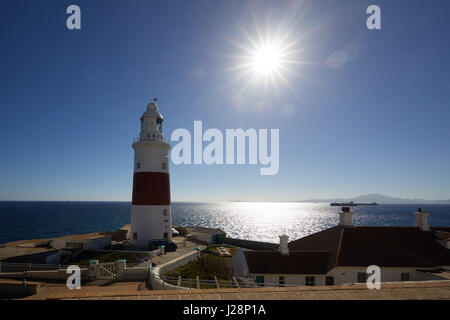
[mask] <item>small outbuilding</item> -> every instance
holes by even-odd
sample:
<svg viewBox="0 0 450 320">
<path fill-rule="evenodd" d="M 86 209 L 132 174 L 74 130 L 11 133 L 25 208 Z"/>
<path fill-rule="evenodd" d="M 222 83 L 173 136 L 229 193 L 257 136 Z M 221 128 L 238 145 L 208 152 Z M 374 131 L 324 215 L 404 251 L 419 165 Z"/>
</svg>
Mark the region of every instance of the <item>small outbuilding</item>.
<svg viewBox="0 0 450 320">
<path fill-rule="evenodd" d="M 226 233 L 222 230 L 217 228 L 197 227 L 186 227 L 187 233 L 188 231 L 187 237 L 191 238 L 198 241 L 208 244 L 223 244 L 226 236 Z"/>
<path fill-rule="evenodd" d="M 51 243 L 52 247 L 59 249 L 69 248 L 73 248 L 81 250 L 100 250 L 107 246 L 111 245 L 112 235 L 107 233 L 91 233 L 87 234 L 71 235 L 53 238 Z"/>
<path fill-rule="evenodd" d="M 25 263 L 48 264 L 60 264 L 60 251 L 50 246 L 51 239 L 37 239 L 35 240 L 24 240 L 11 242 L 0 245 L 0 262 L 17 263 Z"/>
</svg>

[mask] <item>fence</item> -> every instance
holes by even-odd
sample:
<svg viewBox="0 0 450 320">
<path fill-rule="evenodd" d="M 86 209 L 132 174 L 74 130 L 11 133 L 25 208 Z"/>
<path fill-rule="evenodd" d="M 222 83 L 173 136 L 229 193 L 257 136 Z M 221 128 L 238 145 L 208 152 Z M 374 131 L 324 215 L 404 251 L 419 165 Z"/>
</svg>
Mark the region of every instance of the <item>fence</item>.
<svg viewBox="0 0 450 320">
<path fill-rule="evenodd" d="M 98 264 L 97 269 L 97 279 L 110 280 L 116 280 L 117 278 L 117 272 L 116 265 L 113 261 L 112 263 L 104 263 Z"/>
<path fill-rule="evenodd" d="M 18 263 L 0 262 L 0 273 L 22 272 L 29 271 L 43 271 L 56 270 L 65 269 L 69 266 L 68 265 L 56 264 L 46 264 L 24 263 Z"/>
<path fill-rule="evenodd" d="M 268 287 L 296 287 L 301 286 L 298 284 L 291 284 L 269 283 L 266 282 L 262 283 L 256 283 L 250 278 L 241 278 L 237 279 L 233 277 L 233 280 L 204 279 L 195 278 L 197 279 L 176 277 L 160 276 L 153 274 L 153 276 L 159 279 L 163 282 L 164 286 L 163 287 L 167 289 L 174 289 L 174 286 L 189 289 L 202 289 L 225 288 L 245 288 Z"/>
</svg>

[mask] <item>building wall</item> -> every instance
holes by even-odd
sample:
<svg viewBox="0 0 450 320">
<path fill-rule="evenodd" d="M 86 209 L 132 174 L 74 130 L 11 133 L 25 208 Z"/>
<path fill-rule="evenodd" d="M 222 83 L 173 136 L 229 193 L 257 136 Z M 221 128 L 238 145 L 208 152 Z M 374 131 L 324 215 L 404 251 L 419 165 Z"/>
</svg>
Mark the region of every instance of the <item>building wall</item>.
<svg viewBox="0 0 450 320">
<path fill-rule="evenodd" d="M 256 282 L 256 276 L 264 276 L 264 283 L 268 286 L 279 285 L 279 276 L 284 276 L 285 280 L 285 285 L 290 285 L 305 286 L 305 277 L 310 276 L 315 277 L 315 286 L 325 286 L 325 275 L 310 274 L 292 275 L 287 275 L 279 274 L 281 275 L 265 274 L 252 274 L 251 277 L 254 282 Z"/>
<path fill-rule="evenodd" d="M 105 246 L 109 246 L 111 243 L 112 236 L 110 235 L 109 235 L 102 238 L 90 240 L 88 240 L 84 242 L 84 246 L 85 250 L 100 250 L 104 248 Z"/>
<path fill-rule="evenodd" d="M 130 240 L 134 245 L 147 246 L 150 239 L 163 239 L 166 231 L 168 234 L 168 239 L 171 240 L 172 238 L 171 226 L 172 226 L 170 205 L 151 206 L 141 205 L 132 205 L 131 222 L 131 227 Z M 134 233 L 137 233 L 137 241 L 133 240 Z M 164 209 L 168 210 L 167 216 L 164 215 Z"/>
<path fill-rule="evenodd" d="M 212 234 L 197 232 L 191 232 L 190 235 L 192 237 L 195 239 L 205 243 L 208 245 L 211 244 L 212 240 Z"/>
<path fill-rule="evenodd" d="M 66 238 L 57 238 L 52 240 L 52 247 L 59 249 L 70 247 L 74 246 L 78 247 L 83 250 L 100 250 L 107 246 L 111 244 L 111 235 L 105 235 L 104 237 L 95 239 L 89 239 L 77 240 Z"/>
<path fill-rule="evenodd" d="M 408 268 L 388 267 L 385 268 L 381 268 L 381 282 L 396 282 L 401 281 L 401 273 L 410 273 L 410 281 L 423 281 L 423 273 L 417 271 L 417 268 Z M 366 268 L 362 267 L 336 267 L 327 274 L 330 276 L 335 276 L 335 284 L 356 283 L 357 281 L 357 272 L 366 272 Z"/>
<path fill-rule="evenodd" d="M 305 277 L 310 276 L 315 277 L 315 286 L 321 286 L 326 285 L 326 277 L 330 276 L 334 277 L 334 284 L 339 285 L 357 283 L 357 276 L 358 272 L 365 272 L 368 270 L 363 267 L 336 267 L 325 275 L 309 274 L 290 275 L 256 274 L 252 274 L 251 277 L 256 283 L 256 276 L 264 276 L 264 282 L 268 284 L 279 284 L 279 276 L 285 276 L 285 285 L 297 285 L 301 286 L 305 285 Z M 392 267 L 388 268 L 381 268 L 381 282 L 401 282 L 401 273 L 410 273 L 410 281 L 416 281 L 439 280 L 438 277 L 434 277 L 431 275 L 418 271 L 417 268 L 395 268 Z"/>
</svg>

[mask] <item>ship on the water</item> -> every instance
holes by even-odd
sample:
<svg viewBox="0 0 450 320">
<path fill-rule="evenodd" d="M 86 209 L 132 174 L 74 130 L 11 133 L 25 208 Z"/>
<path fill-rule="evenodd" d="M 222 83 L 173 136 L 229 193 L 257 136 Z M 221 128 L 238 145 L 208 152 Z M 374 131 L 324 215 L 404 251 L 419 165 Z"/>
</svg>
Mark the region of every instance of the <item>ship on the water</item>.
<svg viewBox="0 0 450 320">
<path fill-rule="evenodd" d="M 354 206 L 371 205 L 377 205 L 379 204 L 375 202 L 369 203 L 355 203 L 352 201 L 348 202 L 334 202 L 329 205 L 332 206 L 344 206 L 342 207 L 350 206 Z"/>
</svg>

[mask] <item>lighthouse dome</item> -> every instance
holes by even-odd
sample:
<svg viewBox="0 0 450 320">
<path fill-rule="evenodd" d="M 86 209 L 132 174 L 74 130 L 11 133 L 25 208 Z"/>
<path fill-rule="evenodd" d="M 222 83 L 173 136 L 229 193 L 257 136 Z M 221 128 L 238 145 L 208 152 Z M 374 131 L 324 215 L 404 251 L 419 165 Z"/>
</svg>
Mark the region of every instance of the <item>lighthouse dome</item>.
<svg viewBox="0 0 450 320">
<path fill-rule="evenodd" d="M 162 119 L 164 118 L 158 110 L 158 106 L 153 102 L 149 102 L 151 103 L 147 104 L 147 108 L 145 112 L 142 115 L 141 119 L 144 118 L 150 117 Z"/>
</svg>

